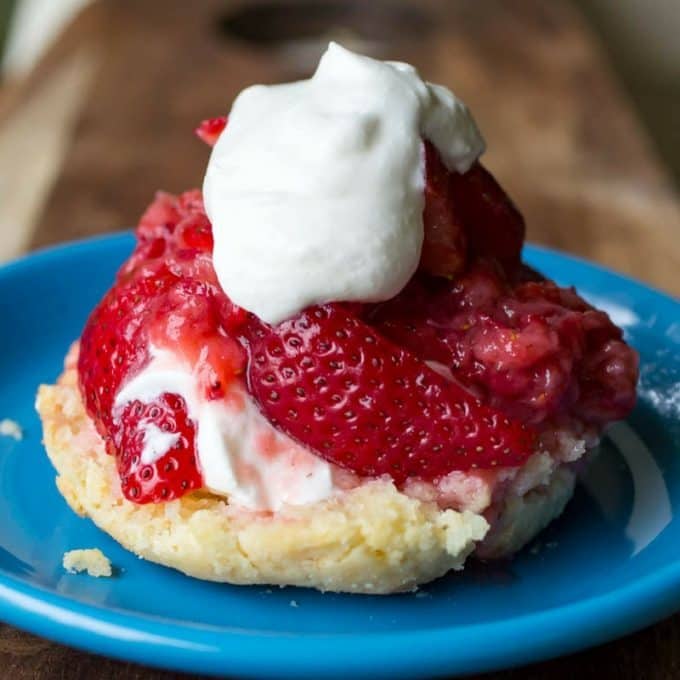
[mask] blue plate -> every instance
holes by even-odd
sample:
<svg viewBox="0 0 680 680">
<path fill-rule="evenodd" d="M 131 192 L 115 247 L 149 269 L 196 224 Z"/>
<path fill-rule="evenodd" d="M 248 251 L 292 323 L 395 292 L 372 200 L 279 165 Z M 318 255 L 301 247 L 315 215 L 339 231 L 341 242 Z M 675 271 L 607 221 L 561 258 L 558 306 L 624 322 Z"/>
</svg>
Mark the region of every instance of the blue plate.
<svg viewBox="0 0 680 680">
<path fill-rule="evenodd" d="M 74 516 L 56 491 L 53 472 L 41 446 L 40 425 L 32 406 L 38 383 L 53 380 L 60 371 L 63 355 L 133 244 L 130 234 L 91 240 L 39 253 L 0 269 L 0 375 L 0 418 L 16 419 L 26 431 L 22 442 L 0 436 L 0 619 L 43 636 L 102 654 L 178 670 L 263 678 L 370 677 L 410 678 L 478 672 L 530 662 L 584 648 L 643 627 L 680 609 L 680 454 L 680 303 L 633 281 L 561 254 L 529 246 L 526 253 L 529 262 L 563 284 L 576 284 L 584 295 L 609 311 L 642 355 L 641 397 L 629 421 L 613 428 L 600 456 L 579 488 L 565 515 L 513 561 L 487 566 L 471 563 L 465 572 L 441 579 L 415 594 L 382 597 L 337 595 L 292 588 L 238 587 L 201 582 L 135 558 L 87 521 Z M 117 577 L 100 580 L 64 573 L 60 563 L 66 549 L 100 546 L 118 568 Z"/>
</svg>

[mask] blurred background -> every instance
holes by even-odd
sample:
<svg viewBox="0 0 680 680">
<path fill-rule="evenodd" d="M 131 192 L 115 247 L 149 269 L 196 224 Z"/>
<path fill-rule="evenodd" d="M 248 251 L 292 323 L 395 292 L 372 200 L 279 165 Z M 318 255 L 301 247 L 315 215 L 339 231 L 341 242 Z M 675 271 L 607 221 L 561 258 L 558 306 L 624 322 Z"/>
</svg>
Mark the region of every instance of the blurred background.
<svg viewBox="0 0 680 680">
<path fill-rule="evenodd" d="M 132 226 L 157 188 L 175 192 L 200 185 L 209 151 L 191 134 L 199 119 L 226 113 L 236 92 L 252 82 L 275 82 L 309 76 L 329 38 L 378 58 L 394 58 L 415 64 L 428 79 L 448 85 L 471 106 L 490 147 L 485 161 L 526 214 L 530 239 L 586 256 L 679 294 L 680 290 L 680 222 L 677 190 L 680 172 L 680 8 L 678 0 L 255 0 L 0 0 L 0 260 L 9 259 L 31 248 Z"/>
</svg>

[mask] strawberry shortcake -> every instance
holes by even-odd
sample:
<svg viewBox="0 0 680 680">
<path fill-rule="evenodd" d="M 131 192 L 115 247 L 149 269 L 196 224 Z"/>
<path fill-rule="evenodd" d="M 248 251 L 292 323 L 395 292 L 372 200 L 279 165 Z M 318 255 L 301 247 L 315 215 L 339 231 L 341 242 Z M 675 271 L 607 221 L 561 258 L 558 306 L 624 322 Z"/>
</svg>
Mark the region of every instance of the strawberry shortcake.
<svg viewBox="0 0 680 680">
<path fill-rule="evenodd" d="M 463 566 L 469 555 L 485 559 L 512 555 L 561 512 L 573 493 L 576 474 L 608 423 L 626 416 L 635 403 L 638 359 L 608 316 L 521 262 L 525 222 L 480 160 L 485 145 L 467 108 L 446 88 L 426 82 L 408 64 L 376 61 L 331 44 L 311 79 L 289 84 L 251 87 L 240 93 L 227 117 L 205 121 L 196 133 L 213 148 L 201 191 L 157 195 L 136 229 L 136 246 L 65 359 L 65 370 L 56 385 L 42 386 L 37 399 L 48 454 L 58 473 L 57 486 L 70 505 L 139 556 L 205 579 L 241 584 L 299 585 L 334 591 L 385 593 L 407 590 Z"/>
</svg>

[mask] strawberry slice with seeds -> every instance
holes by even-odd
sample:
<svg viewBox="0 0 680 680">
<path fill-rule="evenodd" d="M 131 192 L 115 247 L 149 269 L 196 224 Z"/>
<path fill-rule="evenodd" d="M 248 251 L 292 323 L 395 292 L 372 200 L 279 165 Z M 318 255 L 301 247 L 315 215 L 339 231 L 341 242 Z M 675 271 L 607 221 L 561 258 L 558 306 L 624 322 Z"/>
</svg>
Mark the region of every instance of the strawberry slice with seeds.
<svg viewBox="0 0 680 680">
<path fill-rule="evenodd" d="M 225 128 L 227 123 L 227 116 L 221 116 L 204 120 L 201 122 L 194 132 L 200 139 L 210 146 L 214 146 L 218 138 Z"/>
<path fill-rule="evenodd" d="M 166 501 L 174 499 L 202 486 L 201 474 L 197 467 L 194 436 L 196 427 L 188 417 L 183 400 L 176 395 L 165 394 L 150 404 L 129 403 L 119 412 L 114 403 L 117 391 L 127 378 L 142 368 L 148 361 L 148 332 L 155 319 L 158 305 L 178 283 L 178 278 L 163 265 L 153 275 L 119 282 L 105 297 L 93 313 L 82 335 L 79 358 L 79 376 L 81 389 L 86 406 L 106 444 L 108 452 L 116 457 L 122 492 L 127 499 L 139 503 Z M 161 444 L 167 444 L 168 452 L 157 451 Z"/>
<path fill-rule="evenodd" d="M 118 452 L 117 465 L 121 483 L 121 489 L 125 497 L 137 503 L 162 502 L 176 499 L 191 490 L 201 488 L 203 484 L 197 461 L 195 449 L 195 425 L 187 415 L 186 404 L 180 396 L 166 393 L 149 403 L 134 401 L 127 403 L 118 418 L 118 426 L 115 431 L 114 442 Z"/>
<path fill-rule="evenodd" d="M 521 423 L 509 421 L 503 414 L 488 407 L 459 385 L 438 374 L 409 352 L 393 344 L 338 304 L 312 308 L 273 328 L 251 315 L 243 333 L 243 340 L 249 351 L 248 379 L 250 391 L 271 423 L 327 460 L 363 476 L 389 475 L 398 485 L 410 477 L 432 480 L 455 470 L 521 465 L 534 451 L 535 434 Z"/>
</svg>

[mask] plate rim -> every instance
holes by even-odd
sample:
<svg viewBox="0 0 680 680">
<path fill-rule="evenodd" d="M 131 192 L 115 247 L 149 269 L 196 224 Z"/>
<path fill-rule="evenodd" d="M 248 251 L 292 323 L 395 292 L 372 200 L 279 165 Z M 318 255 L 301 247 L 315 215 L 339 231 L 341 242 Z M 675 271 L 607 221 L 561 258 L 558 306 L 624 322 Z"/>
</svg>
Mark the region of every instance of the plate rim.
<svg viewBox="0 0 680 680">
<path fill-rule="evenodd" d="M 497 621 L 414 630 L 332 634 L 259 631 L 186 622 L 81 602 L 38 585 L 29 583 L 0 569 L 0 620 L 58 642 L 111 657 L 169 669 L 218 674 L 227 672 L 258 677 L 314 677 L 322 671 L 327 677 L 344 676 L 350 671 L 369 672 L 375 677 L 412 677 L 435 673 L 468 673 L 498 670 L 578 651 L 632 632 L 646 626 L 680 609 L 680 560 L 647 573 L 638 580 L 603 593 L 566 604 Z M 0 266 L 0 284 L 18 270 L 37 267 L 67 256 L 134 243 L 130 230 L 82 239 L 44 248 Z M 570 254 L 531 243 L 524 252 L 555 259 L 611 277 L 640 293 L 663 299 L 664 305 L 680 308 L 680 300 L 628 276 Z M 483 637 L 494 642 L 490 649 L 478 644 Z M 267 653 L 262 653 L 261 644 L 268 644 Z M 354 659 L 349 658 L 348 650 L 354 651 Z"/>
</svg>

